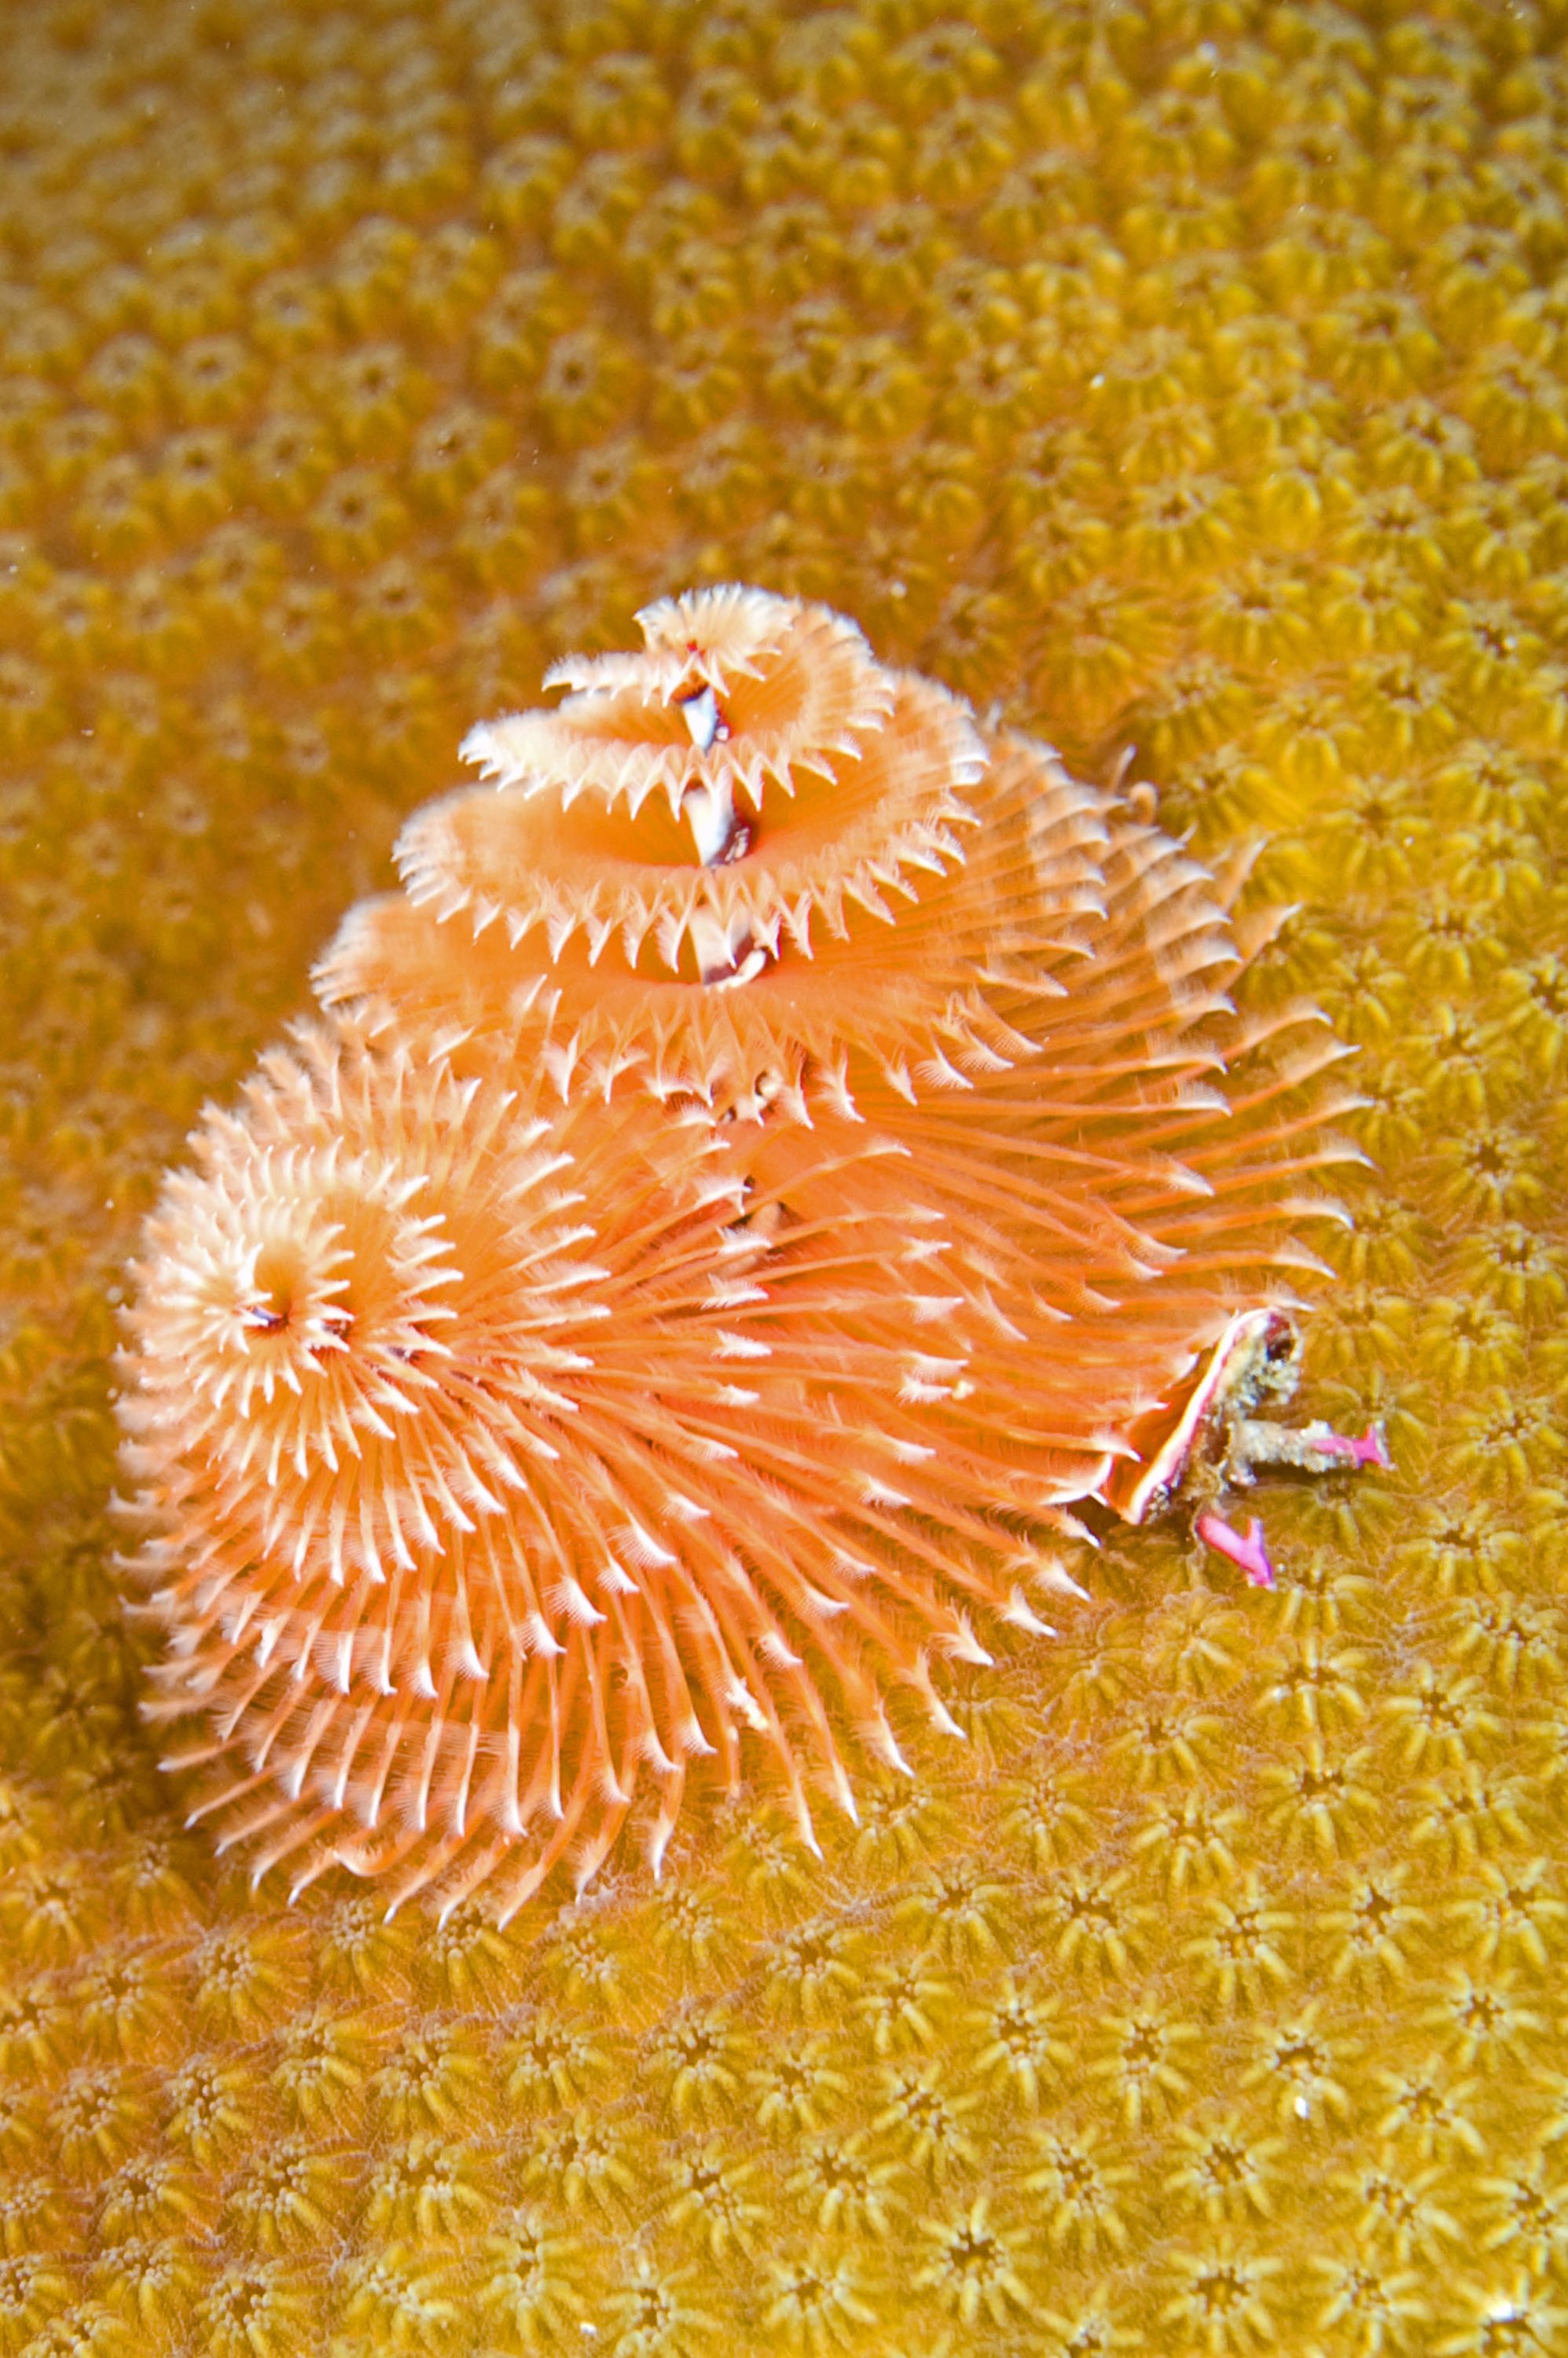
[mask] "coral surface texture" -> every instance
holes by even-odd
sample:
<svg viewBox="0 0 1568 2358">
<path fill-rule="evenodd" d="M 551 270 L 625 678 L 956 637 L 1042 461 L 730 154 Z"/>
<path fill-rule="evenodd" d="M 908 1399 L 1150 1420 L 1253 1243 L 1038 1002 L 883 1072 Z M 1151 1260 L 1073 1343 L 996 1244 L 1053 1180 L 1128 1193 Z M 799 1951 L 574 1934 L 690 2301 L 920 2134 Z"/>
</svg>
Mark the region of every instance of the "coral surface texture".
<svg viewBox="0 0 1568 2358">
<path fill-rule="evenodd" d="M 0 0 L 0 2358 L 1526 2358 L 1568 2348 L 1568 11 L 1557 0 Z M 1057 829 L 1058 849 L 1183 842 L 1240 953 L 1223 1071 L 1163 1067 L 1146 1012 L 1141 1152 L 1224 1174 L 1227 1099 L 1269 1165 L 1291 1161 L 1292 1101 L 1244 1054 L 1260 1042 L 1315 1119 L 1341 1081 L 1363 1101 L 1339 1123 L 1368 1160 L 1328 1174 L 1349 1223 L 1291 1212 L 1218 1291 L 1227 1302 L 1290 1282 L 1314 1304 L 1297 1413 L 1346 1430 L 1380 1419 L 1391 1464 L 1255 1491 L 1277 1585 L 1255 1586 L 1175 1518 L 1133 1526 L 1084 1508 L 1099 1543 L 1058 1528 L 1045 1580 L 997 1554 L 1001 1498 L 1018 1533 L 1110 1485 L 1089 1442 L 1116 1438 L 1141 1395 L 1102 1359 L 1093 1433 L 1065 1393 L 1055 1458 L 1009 1441 L 1060 1379 L 1044 1340 L 989 1345 L 1008 1411 L 982 1417 L 876 1273 L 907 1267 L 919 1224 L 854 1195 L 853 1111 L 873 1109 L 948 1174 L 954 1287 L 976 1311 L 992 1206 L 962 1173 L 972 1096 L 1023 1188 L 1000 1026 L 1023 1031 L 1039 945 L 987 968 L 985 1004 L 944 1007 L 937 1096 L 900 1063 L 928 1034 L 854 946 L 939 902 L 977 783 L 969 721 L 855 671 L 859 642 L 819 631 L 801 678 L 841 767 L 872 719 L 938 743 L 862 833 L 824 842 L 785 726 L 758 690 L 732 799 L 683 795 L 734 680 L 679 673 L 682 707 L 635 743 L 592 747 L 637 857 L 589 803 L 558 815 L 517 795 L 639 608 L 733 582 L 855 616 L 877 661 L 967 698 L 1019 826 Z M 200 1748 L 116 1459 L 116 1351 L 142 1351 L 142 1449 L 184 1514 L 199 1458 L 232 1517 L 189 1592 L 198 1620 L 231 1577 L 291 1536 L 327 1567 L 319 1626 L 276 1641 L 374 1691 L 373 1618 L 334 1617 L 330 1591 L 422 1546 L 384 1501 L 445 1486 L 463 1517 L 467 1584 L 427 1595 L 430 1683 L 484 1662 L 507 1592 L 470 1511 L 526 1446 L 493 1403 L 597 1369 L 561 1504 L 562 1580 L 535 1601 L 568 1651 L 585 1811 L 534 1884 L 420 1889 L 418 1777 L 399 1768 L 391 1855 L 350 1859 L 243 1796 L 207 1814 Z M 779 1285 L 818 1338 L 861 1254 L 865 1301 L 836 1331 L 836 1379 L 903 1357 L 887 1489 L 860 1494 L 867 1556 L 896 1563 L 932 1638 L 885 1680 L 823 1686 L 780 1743 L 759 1700 L 794 1679 L 791 1646 L 759 1623 L 733 1761 L 702 1758 L 679 1799 L 676 1673 L 663 1657 L 648 1699 L 598 1673 L 635 1597 L 567 1586 L 592 1464 L 675 1331 L 722 1315 L 737 1370 Z M 820 1356 L 659 1440 L 698 1534 L 755 1490 L 853 1676 L 908 1636 L 810 1562 L 802 1449 Z M 215 1271 L 243 1265 L 254 1358 L 205 1360 L 210 1325 L 157 1287 L 146 1217 L 182 1164 Z M 341 1339 L 345 1288 L 379 1352 L 373 1387 L 311 1420 L 286 1401 L 290 1338 L 319 1354 Z M 502 1730 L 477 1719 L 470 1768 L 431 1747 L 431 1791 L 484 1794 Z M 276 1673 L 255 1703 L 304 1766 L 325 1741 Z M 1161 1235 L 1218 1266 L 1230 1241 L 1200 1189 Z M 1148 1207 L 1083 1236 L 1081 1316 Z M 193 1382 L 207 1404 L 188 1466 L 158 1402 Z M 651 890 L 684 827 L 703 880 L 674 904 Z M 547 1752 L 516 1763 L 509 1792 L 556 1821 Z M 327 1466 L 373 1412 L 380 1486 Z M 701 1023 L 629 993 L 629 943 Z M 556 1154 L 569 1154 L 602 1212 L 590 1255 Z M 921 1433 L 962 1433 L 962 1480 L 928 1472 Z M 1056 1143 L 1098 1155 L 1106 1129 L 1053 1109 Z M 504 722 L 577 658 L 549 723 Z M 1070 950 L 1118 892 L 1061 910 Z M 503 861 L 471 814 L 514 808 Z M 443 1324 L 482 1341 L 433 1375 Z"/>
</svg>

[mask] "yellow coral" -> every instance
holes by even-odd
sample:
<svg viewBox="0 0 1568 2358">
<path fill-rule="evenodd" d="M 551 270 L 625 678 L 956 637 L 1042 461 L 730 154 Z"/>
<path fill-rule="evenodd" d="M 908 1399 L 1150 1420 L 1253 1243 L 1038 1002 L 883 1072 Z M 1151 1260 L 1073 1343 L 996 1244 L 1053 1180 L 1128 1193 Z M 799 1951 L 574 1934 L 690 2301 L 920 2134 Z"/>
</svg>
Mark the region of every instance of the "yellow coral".
<svg viewBox="0 0 1568 2358">
<path fill-rule="evenodd" d="M 1568 2069 L 1554 1988 L 1566 1939 L 1561 1391 L 1564 529 L 1563 17 L 1551 0 L 1418 0 L 1353 9 L 1232 0 L 780 5 L 780 0 L 352 3 L 39 0 L 8 11 L 0 161 L 0 891 L 6 933 L 0 1178 L 0 2351 L 289 2353 L 318 2349 L 1023 2351 L 1548 2352 L 1563 2343 Z M 1355 1041 L 1379 1178 L 1361 1194 L 1308 1364 L 1314 1410 L 1386 1416 L 1397 1471 L 1269 1504 L 1282 1580 L 1272 1600 L 1126 1533 L 1085 1569 L 1058 1640 L 956 1675 L 963 1746 L 929 1747 L 813 1860 L 784 1823 L 720 1814 L 656 1894 L 636 1872 L 545 1920 L 406 1922 L 328 1884 L 295 1909 L 246 1895 L 172 1819 L 133 1707 L 142 1671 L 110 1577 L 112 1292 L 161 1166 L 300 1001 L 307 968 L 477 714 L 530 706 L 547 654 L 616 644 L 634 607 L 690 583 L 740 579 L 856 613 L 883 658 L 918 665 L 1111 777 L 1208 858 L 1267 831 L 1252 891 L 1298 908 L 1248 983 L 1260 1018 L 1305 994 Z"/>
</svg>

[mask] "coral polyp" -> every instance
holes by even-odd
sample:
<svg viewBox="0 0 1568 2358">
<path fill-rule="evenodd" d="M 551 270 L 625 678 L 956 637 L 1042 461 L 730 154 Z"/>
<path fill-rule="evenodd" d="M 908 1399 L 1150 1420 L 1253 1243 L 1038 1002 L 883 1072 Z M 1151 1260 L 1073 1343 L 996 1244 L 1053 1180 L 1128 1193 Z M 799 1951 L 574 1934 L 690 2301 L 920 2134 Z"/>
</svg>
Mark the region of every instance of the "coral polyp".
<svg viewBox="0 0 1568 2358">
<path fill-rule="evenodd" d="M 330 1020 L 265 1058 L 239 1113 L 211 1112 L 150 1224 L 123 1365 L 126 1461 L 147 1535 L 134 1565 L 144 1610 L 168 1637 L 148 1715 L 180 1726 L 170 1759 L 199 1773 L 195 1812 L 297 1888 L 334 1864 L 452 1905 L 478 1887 L 504 1918 L 565 1862 L 583 1886 L 632 1817 L 657 1869 L 694 1768 L 736 1790 L 754 1736 L 811 1843 L 813 1787 L 854 1812 L 853 1755 L 903 1769 L 895 1695 L 951 1731 L 943 1660 L 986 1661 L 985 1619 L 1043 1634 L 1044 1593 L 1063 1581 L 1048 1544 L 1088 1501 L 1141 1521 L 1188 1483 L 1248 1470 L 1251 1413 L 1294 1381 L 1293 1283 L 1315 1265 L 1296 1231 L 1334 1208 L 1305 1184 L 1337 1157 L 1320 1076 L 1340 1052 L 1309 1009 L 1244 1027 L 1227 993 L 1247 954 L 1227 911 L 1243 870 L 1216 880 L 1115 795 L 1075 782 L 1045 746 L 986 735 L 958 698 L 876 662 L 856 627 L 826 610 L 735 588 L 665 600 L 643 615 L 645 651 L 557 665 L 565 703 L 476 729 L 467 750 L 498 779 L 415 815 L 399 850 L 409 895 L 354 913 L 320 973 Z M 1308 1434 L 1250 1442 L 1250 1455 L 1333 1466 L 1346 1446 Z M 1261 1541 L 1236 1561 L 1268 1577 Z"/>
</svg>

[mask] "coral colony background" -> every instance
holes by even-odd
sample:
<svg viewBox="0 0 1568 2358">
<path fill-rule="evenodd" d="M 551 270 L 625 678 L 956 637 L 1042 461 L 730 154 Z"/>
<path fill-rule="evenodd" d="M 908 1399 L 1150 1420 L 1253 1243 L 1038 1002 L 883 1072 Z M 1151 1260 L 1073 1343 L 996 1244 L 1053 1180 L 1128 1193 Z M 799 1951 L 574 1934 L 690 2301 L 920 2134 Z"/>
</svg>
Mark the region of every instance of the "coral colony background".
<svg viewBox="0 0 1568 2358">
<path fill-rule="evenodd" d="M 1568 2056 L 1560 1973 L 1568 1708 L 1559 1331 L 1564 1298 L 1563 747 L 1568 607 L 1564 11 L 1492 0 L 1422 8 L 971 0 L 959 17 L 906 0 L 828 11 L 754 4 L 8 5 L 0 145 L 0 729 L 5 957 L 0 1779 L 0 2341 L 4 2353 L 700 2352 L 1520 2353 L 1568 2337 Z M 1270 829 L 1249 898 L 1296 904 L 1252 986 L 1259 1002 L 1308 991 L 1357 1046 L 1367 1175 L 1309 1346 L 1305 1413 L 1387 1420 L 1394 1472 L 1264 1491 L 1279 1590 L 1261 1593 L 1169 1528 L 1073 1562 L 1090 1598 L 951 1685 L 967 1745 L 914 1737 L 915 1785 L 860 1775 L 860 1830 L 820 1813 L 821 1864 L 767 1801 L 684 1815 L 661 1886 L 619 1858 L 585 1902 L 384 1923 L 376 1891 L 328 1880 L 292 1909 L 190 1834 L 136 1712 L 142 1644 L 119 1618 L 109 1376 L 118 1275 L 162 1166 L 308 996 L 308 967 L 352 895 L 383 883 L 399 817 L 449 782 L 466 726 L 535 694 L 549 656 L 622 644 L 650 594 L 736 576 L 850 611 L 886 660 L 917 663 L 1107 779 L 1120 755 L 1205 856 Z"/>
</svg>

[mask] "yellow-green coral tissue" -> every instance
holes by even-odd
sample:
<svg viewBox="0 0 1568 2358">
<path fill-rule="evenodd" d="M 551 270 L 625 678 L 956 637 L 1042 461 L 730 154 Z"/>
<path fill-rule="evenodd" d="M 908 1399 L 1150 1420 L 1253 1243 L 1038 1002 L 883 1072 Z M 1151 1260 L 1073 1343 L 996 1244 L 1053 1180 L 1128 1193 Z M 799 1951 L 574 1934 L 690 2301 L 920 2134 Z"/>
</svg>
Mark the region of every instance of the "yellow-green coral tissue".
<svg viewBox="0 0 1568 2358">
<path fill-rule="evenodd" d="M 566 2351 L 611 2357 L 1544 2358 L 1568 2348 L 1567 1635 L 1565 741 L 1568 697 L 1568 10 L 1553 0 L 0 0 L 0 2358 L 509 2358 Z M 736 1788 L 691 1788 L 654 1871 L 630 1828 L 579 1893 L 566 1866 L 499 1925 L 482 1890 L 443 1909 L 330 1863 L 304 1887 L 228 1850 L 146 1704 L 167 1638 L 135 1582 L 114 1403 L 144 1221 L 205 1105 L 235 1108 L 257 1059 L 313 1010 L 310 972 L 351 902 L 395 886 L 390 848 L 409 814 L 464 782 L 457 750 L 473 724 L 540 704 L 546 665 L 632 645 L 640 608 L 732 582 L 855 618 L 881 665 L 943 683 L 993 736 L 1044 740 L 1124 828 L 1164 831 L 1228 893 L 1245 957 L 1223 1034 L 1344 1042 L 1340 1220 L 1303 1228 L 1300 1420 L 1365 1456 L 1131 1523 L 1089 1505 L 1044 1557 L 1011 1507 L 975 1516 L 974 1561 L 1033 1554 L 1028 1617 L 933 1650 L 931 1696 L 809 1821 L 744 1731 Z M 735 1287 L 799 1213 L 747 1179 L 724 1230 Z M 758 1113 L 673 1094 L 660 1120 L 708 1119 L 718 1157 Z M 1170 1031 L 1146 1022 L 1127 1045 L 1132 1076 L 1166 1069 Z M 683 725 L 705 757 L 719 724 L 694 675 Z M 911 1474 L 910 1549 L 946 1511 Z M 466 1088 L 456 1031 L 427 1099 Z M 1154 931 L 1173 1004 L 1196 985 Z"/>
</svg>

